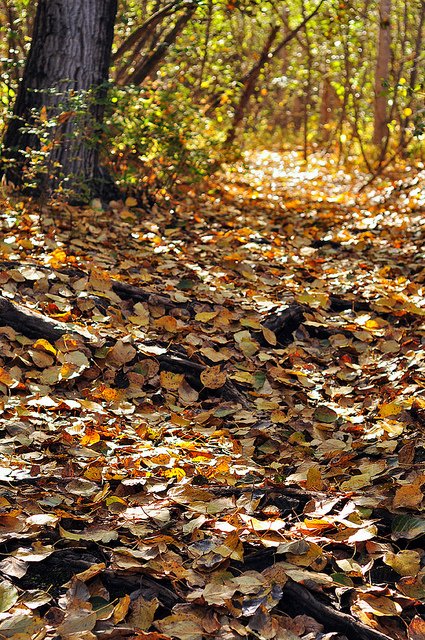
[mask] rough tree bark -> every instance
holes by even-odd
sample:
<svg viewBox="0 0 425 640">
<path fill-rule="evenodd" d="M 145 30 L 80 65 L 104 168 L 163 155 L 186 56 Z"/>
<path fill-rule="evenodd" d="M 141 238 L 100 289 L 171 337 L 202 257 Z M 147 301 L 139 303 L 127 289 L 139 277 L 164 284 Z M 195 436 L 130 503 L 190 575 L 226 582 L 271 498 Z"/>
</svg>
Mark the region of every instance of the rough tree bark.
<svg viewBox="0 0 425 640">
<path fill-rule="evenodd" d="M 102 191 L 109 187 L 109 181 L 99 168 L 99 155 L 98 130 L 103 118 L 104 107 L 117 5 L 116 0 L 39 0 L 34 26 L 31 46 L 15 105 L 13 117 L 10 121 L 4 138 L 5 160 L 9 166 L 8 173 L 16 184 L 22 182 L 22 172 L 28 161 L 24 150 L 40 150 L 40 136 L 30 130 L 32 126 L 41 120 L 47 121 L 52 117 L 56 118 L 57 126 L 53 127 L 47 143 L 42 150 L 45 154 L 43 174 L 38 174 L 37 181 L 42 189 L 54 189 L 61 183 L 80 195 L 102 195 Z M 77 94 L 86 94 L 91 103 L 86 112 L 74 113 L 73 100 Z"/>
<path fill-rule="evenodd" d="M 380 0 L 379 11 L 380 24 L 379 31 L 378 52 L 375 73 L 375 91 L 374 114 L 374 126 L 373 141 L 377 146 L 381 144 L 387 133 L 387 126 L 388 122 L 387 113 L 387 97 L 385 93 L 385 83 L 388 83 L 391 51 L 391 27 L 390 23 L 391 11 L 391 0 Z"/>
</svg>

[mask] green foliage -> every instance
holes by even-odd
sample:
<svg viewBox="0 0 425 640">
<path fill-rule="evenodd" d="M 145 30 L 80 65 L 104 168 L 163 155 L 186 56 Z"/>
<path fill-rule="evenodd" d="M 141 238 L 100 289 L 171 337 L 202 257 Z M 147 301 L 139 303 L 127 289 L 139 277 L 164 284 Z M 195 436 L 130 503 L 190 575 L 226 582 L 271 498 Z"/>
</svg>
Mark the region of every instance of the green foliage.
<svg viewBox="0 0 425 640">
<path fill-rule="evenodd" d="M 106 120 L 105 137 L 108 141 L 108 156 L 120 185 L 151 192 L 161 188 L 171 188 L 176 182 L 197 180 L 207 174 L 214 160 L 221 135 L 220 131 L 214 128 L 212 121 L 205 117 L 197 106 L 192 104 L 188 90 L 180 87 L 179 91 L 168 89 L 141 88 L 133 87 L 115 87 L 110 94 L 110 113 Z"/>
<path fill-rule="evenodd" d="M 90 186 L 83 183 L 78 175 L 64 175 L 61 163 L 61 151 L 64 146 L 77 158 L 82 144 L 93 148 L 98 144 L 102 132 L 97 125 L 93 111 L 97 103 L 105 98 L 99 96 L 104 88 L 100 87 L 95 91 L 63 93 L 55 89 L 36 91 L 41 108 L 33 108 L 20 128 L 27 143 L 26 147 L 19 150 L 19 156 L 5 149 L 2 165 L 13 178 L 15 165 L 19 165 L 19 171 L 24 173 L 20 184 L 29 193 L 39 193 L 43 191 L 45 195 L 50 195 L 48 185 L 53 185 L 56 195 L 72 200 L 78 194 L 79 199 L 87 200 L 90 195 Z M 25 160 L 21 167 L 21 159 Z M 54 177 L 53 181 L 49 178 Z"/>
<path fill-rule="evenodd" d="M 121 186 L 153 192 L 205 176 L 215 162 L 223 159 L 223 143 L 232 125 L 236 107 L 244 88 L 244 78 L 256 64 L 274 26 L 279 27 L 274 46 L 302 21 L 318 4 L 320 0 L 289 0 L 285 4 L 260 0 L 148 0 L 142 3 L 135 0 L 122 0 L 119 7 L 114 49 L 115 53 L 131 39 L 121 56 L 114 57 L 111 67 L 111 82 L 114 87 L 106 107 L 107 113 L 104 131 L 88 130 L 84 135 L 104 141 L 104 159 L 112 168 Z M 370 169 L 376 159 L 376 151 L 372 144 L 374 121 L 375 77 L 379 29 L 379 0 L 326 0 L 316 15 L 278 55 L 270 57 L 259 73 L 254 92 L 247 103 L 236 144 L 303 148 L 338 152 L 340 161 L 357 157 Z M 416 54 L 422 0 L 393 0 L 391 18 L 391 65 L 383 91 L 387 99 L 388 131 L 384 152 L 389 156 L 399 148 L 416 154 L 425 134 L 423 108 L 424 66 Z M 0 6 L 0 135 L 4 130 L 11 113 L 29 44 L 35 5 L 27 0 L 9 0 Z M 30 125 L 40 142 L 39 148 L 29 152 L 29 179 L 38 172 L 48 170 L 49 145 L 62 125 L 57 121 L 63 113 L 74 110 L 75 131 L 80 130 L 88 109 L 83 97 L 74 96 L 77 105 L 63 105 L 43 121 L 36 112 Z M 158 51 L 161 55 L 157 65 L 138 87 L 129 85 L 132 70 Z M 166 37 L 192 4 L 196 4 L 196 13 L 182 27 L 175 39 L 168 43 Z M 164 10 L 163 18 L 152 22 L 152 17 Z"/>
</svg>

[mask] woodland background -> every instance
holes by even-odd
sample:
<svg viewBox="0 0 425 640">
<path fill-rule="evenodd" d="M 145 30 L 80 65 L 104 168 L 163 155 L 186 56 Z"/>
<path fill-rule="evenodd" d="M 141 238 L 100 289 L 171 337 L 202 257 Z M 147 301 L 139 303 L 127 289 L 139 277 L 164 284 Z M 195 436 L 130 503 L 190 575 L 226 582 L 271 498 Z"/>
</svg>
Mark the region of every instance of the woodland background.
<svg viewBox="0 0 425 640">
<path fill-rule="evenodd" d="M 313 152 L 335 153 L 339 163 L 350 162 L 371 173 L 399 154 L 420 159 L 423 152 L 423 30 L 425 6 L 423 1 L 375 0 L 269 2 L 250 0 L 184 0 L 180 2 L 119 2 L 111 67 L 111 86 L 101 138 L 104 146 L 103 161 L 107 163 L 120 187 L 138 189 L 151 193 L 162 186 L 168 188 L 178 180 L 208 175 L 217 160 L 223 158 L 237 135 L 238 141 L 232 150 L 259 146 L 274 149 L 301 149 L 304 160 Z M 13 106 L 28 49 L 36 5 L 32 2 L 3 0 L 0 12 L 1 47 L 0 120 L 4 131 Z M 72 111 L 74 120 L 88 109 L 81 94 L 63 104 L 54 116 L 38 110 L 30 124 L 41 140 L 50 138 Z M 46 157 L 38 148 L 29 159 L 35 173 Z"/>
</svg>

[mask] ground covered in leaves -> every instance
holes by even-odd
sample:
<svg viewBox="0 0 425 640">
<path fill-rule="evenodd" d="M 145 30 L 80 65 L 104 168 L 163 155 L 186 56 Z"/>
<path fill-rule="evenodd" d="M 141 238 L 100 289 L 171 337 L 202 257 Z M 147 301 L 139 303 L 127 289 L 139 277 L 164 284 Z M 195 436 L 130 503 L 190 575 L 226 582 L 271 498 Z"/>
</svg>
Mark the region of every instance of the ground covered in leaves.
<svg viewBox="0 0 425 640">
<path fill-rule="evenodd" d="M 402 180 L 373 185 L 356 197 L 357 179 L 317 158 L 305 172 L 294 156 L 261 153 L 204 186 L 145 212 L 132 197 L 103 209 L 98 201 L 84 211 L 64 204 L 40 209 L 16 197 L 3 201 L 0 277 L 2 299 L 19 304 L 24 319 L 0 313 L 0 466 L 0 638 L 84 640 L 118 638 L 199 640 L 203 638 L 280 640 L 348 638 L 414 640 L 425 639 L 425 522 L 424 267 L 424 181 L 402 173 Z M 284 332 L 272 321 L 284 309 L 296 310 Z M 52 334 L 36 323 L 43 316 L 54 320 Z M 35 328 L 24 317 L 32 311 L 37 311 Z"/>
</svg>

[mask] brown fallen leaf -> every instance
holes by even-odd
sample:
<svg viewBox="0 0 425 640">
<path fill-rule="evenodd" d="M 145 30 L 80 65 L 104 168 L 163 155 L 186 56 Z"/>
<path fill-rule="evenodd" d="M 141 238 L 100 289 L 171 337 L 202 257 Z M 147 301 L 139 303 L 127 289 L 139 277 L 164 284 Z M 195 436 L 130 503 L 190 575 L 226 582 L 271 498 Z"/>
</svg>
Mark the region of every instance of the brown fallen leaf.
<svg viewBox="0 0 425 640">
<path fill-rule="evenodd" d="M 218 366 L 207 367 L 201 372 L 200 377 L 202 383 L 206 388 L 211 389 L 216 389 L 220 388 L 225 384 L 227 377 L 226 371 L 221 371 L 220 367 Z"/>
</svg>

